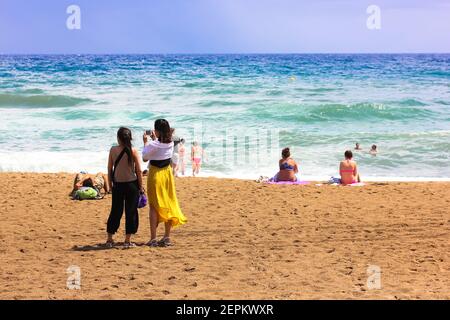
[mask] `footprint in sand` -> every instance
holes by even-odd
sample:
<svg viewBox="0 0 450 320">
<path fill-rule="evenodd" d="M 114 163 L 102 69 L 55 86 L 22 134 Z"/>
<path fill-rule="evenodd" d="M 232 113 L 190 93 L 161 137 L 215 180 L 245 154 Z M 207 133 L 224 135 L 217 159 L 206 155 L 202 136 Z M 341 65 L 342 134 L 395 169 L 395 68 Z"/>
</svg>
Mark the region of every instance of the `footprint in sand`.
<svg viewBox="0 0 450 320">
<path fill-rule="evenodd" d="M 192 272 L 196 270 L 196 268 L 194 267 L 188 267 L 183 270 L 186 272 Z"/>
</svg>

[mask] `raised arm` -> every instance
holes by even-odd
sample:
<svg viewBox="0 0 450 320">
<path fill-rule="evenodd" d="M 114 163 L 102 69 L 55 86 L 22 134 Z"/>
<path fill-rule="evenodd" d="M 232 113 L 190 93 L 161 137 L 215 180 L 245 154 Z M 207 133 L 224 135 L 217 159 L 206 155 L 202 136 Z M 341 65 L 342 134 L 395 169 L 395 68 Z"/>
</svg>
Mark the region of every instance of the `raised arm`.
<svg viewBox="0 0 450 320">
<path fill-rule="evenodd" d="M 155 149 L 152 145 L 148 145 L 144 147 L 142 154 L 142 159 L 145 163 L 146 162 L 150 160 L 151 160 L 152 156 L 156 151 L 156 147 Z"/>
<path fill-rule="evenodd" d="M 142 160 L 145 162 L 151 160 L 152 155 L 156 152 L 156 148 L 153 147 L 149 141 L 149 136 L 148 136 L 144 133 L 143 137 L 144 147 L 142 153 Z M 151 139 L 154 140 L 154 136 L 152 134 Z"/>
</svg>

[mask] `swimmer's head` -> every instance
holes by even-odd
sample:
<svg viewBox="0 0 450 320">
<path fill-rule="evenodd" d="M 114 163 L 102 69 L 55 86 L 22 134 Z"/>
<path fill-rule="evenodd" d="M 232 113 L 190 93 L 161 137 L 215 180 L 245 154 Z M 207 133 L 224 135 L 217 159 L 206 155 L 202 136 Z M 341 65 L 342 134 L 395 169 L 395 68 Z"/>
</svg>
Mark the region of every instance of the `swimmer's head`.
<svg viewBox="0 0 450 320">
<path fill-rule="evenodd" d="M 377 150 L 377 146 L 376 145 L 372 145 L 372 150 L 375 151 Z"/>
</svg>

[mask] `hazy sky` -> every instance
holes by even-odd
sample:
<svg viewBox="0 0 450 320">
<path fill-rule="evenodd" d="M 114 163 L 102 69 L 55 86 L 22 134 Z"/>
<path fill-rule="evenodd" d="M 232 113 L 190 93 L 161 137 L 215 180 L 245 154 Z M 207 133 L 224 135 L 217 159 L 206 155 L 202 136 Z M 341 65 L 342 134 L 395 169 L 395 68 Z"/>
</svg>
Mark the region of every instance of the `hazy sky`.
<svg viewBox="0 0 450 320">
<path fill-rule="evenodd" d="M 269 53 L 360 52 L 450 52 L 450 0 L 292 0 L 70 0 L 0 0 L 0 53 Z M 67 15 L 66 10 L 73 3 L 81 8 L 81 30 L 69 30 L 66 26 Z M 381 30 L 369 30 L 365 24 L 369 16 L 366 12 L 367 7 L 373 4 L 381 8 Z"/>
</svg>

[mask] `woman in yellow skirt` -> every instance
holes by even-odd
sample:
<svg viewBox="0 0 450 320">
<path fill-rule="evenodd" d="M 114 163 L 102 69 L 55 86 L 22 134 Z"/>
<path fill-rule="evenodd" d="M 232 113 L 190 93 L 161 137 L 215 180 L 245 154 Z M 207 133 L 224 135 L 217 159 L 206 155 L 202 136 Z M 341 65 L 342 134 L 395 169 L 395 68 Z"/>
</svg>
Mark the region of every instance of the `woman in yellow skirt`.
<svg viewBox="0 0 450 320">
<path fill-rule="evenodd" d="M 148 136 L 146 132 L 143 137 L 144 143 L 144 149 L 142 155 L 144 161 L 150 161 L 147 180 L 147 187 L 148 201 L 150 209 L 150 225 L 151 233 L 148 245 L 152 247 L 161 246 L 171 246 L 170 233 L 172 228 L 185 224 L 188 221 L 181 211 L 176 195 L 175 182 L 171 165 L 171 159 L 173 154 L 174 144 L 172 140 L 172 130 L 167 120 L 160 119 L 155 121 L 154 129 Z M 158 224 L 162 222 L 165 224 L 165 233 L 163 238 L 158 241 L 156 233 Z"/>
</svg>

